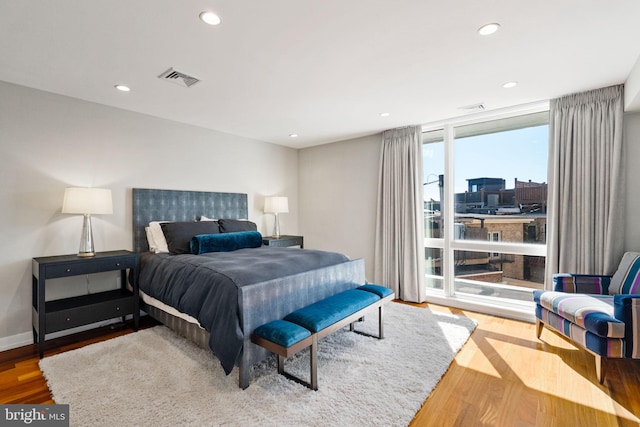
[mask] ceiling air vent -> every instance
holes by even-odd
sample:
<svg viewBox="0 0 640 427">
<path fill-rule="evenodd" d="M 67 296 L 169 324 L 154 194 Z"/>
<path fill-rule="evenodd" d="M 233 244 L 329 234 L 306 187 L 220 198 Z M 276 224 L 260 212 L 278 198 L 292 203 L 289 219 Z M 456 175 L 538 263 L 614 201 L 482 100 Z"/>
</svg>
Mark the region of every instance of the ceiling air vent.
<svg viewBox="0 0 640 427">
<path fill-rule="evenodd" d="M 192 86 L 200 81 L 200 80 L 194 77 L 178 71 L 170 67 L 169 69 L 157 77 L 166 81 L 171 82 L 180 86 L 184 87 L 188 87 Z"/>
<path fill-rule="evenodd" d="M 478 103 L 476 104 L 468 105 L 466 106 L 458 107 L 459 109 L 464 110 L 468 112 L 477 112 L 484 111 L 485 109 L 484 103 Z"/>
</svg>

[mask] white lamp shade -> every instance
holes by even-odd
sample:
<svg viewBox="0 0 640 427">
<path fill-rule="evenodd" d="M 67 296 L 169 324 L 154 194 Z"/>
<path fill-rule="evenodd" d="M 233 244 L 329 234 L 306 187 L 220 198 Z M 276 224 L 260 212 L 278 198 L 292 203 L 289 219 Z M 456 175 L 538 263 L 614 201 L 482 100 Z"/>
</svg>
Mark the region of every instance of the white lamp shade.
<svg viewBox="0 0 640 427">
<path fill-rule="evenodd" d="M 85 188 L 74 187 L 70 188 L 66 188 L 62 208 L 62 213 L 75 214 L 113 214 L 112 201 L 111 189 L 91 188 Z"/>
<path fill-rule="evenodd" d="M 283 196 L 273 196 L 265 198 L 264 211 L 266 213 L 289 213 L 288 202 L 288 198 Z"/>
</svg>

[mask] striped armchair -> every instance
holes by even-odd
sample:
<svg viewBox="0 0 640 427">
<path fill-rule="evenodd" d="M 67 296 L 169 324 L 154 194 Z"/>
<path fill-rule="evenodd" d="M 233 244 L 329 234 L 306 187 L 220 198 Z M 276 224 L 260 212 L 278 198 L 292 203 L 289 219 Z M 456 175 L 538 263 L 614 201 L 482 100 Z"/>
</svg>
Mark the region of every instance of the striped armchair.
<svg viewBox="0 0 640 427">
<path fill-rule="evenodd" d="M 603 384 L 607 358 L 631 358 L 640 359 L 640 253 L 627 252 L 623 257 L 614 276 L 570 274 L 558 274 L 553 277 L 554 291 L 535 290 L 533 295 L 536 306 L 536 335 L 539 340 L 544 326 L 563 335 L 596 356 L 596 375 L 599 382 Z"/>
</svg>

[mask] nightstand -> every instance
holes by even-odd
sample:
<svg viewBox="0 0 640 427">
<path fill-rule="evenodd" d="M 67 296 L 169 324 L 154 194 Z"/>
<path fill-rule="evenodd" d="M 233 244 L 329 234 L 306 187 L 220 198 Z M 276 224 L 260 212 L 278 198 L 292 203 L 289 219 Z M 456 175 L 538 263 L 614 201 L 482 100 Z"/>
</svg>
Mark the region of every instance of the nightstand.
<svg viewBox="0 0 640 427">
<path fill-rule="evenodd" d="M 263 244 L 267 246 L 280 247 L 298 246 L 303 249 L 303 236 L 282 235 L 277 238 L 271 236 L 267 236 L 263 237 Z"/>
<path fill-rule="evenodd" d="M 32 265 L 32 319 L 34 343 L 38 344 L 40 358 L 43 357 L 46 334 L 114 318 L 133 314 L 134 330 L 138 330 L 139 318 L 138 280 L 139 254 L 121 249 L 120 251 L 100 252 L 93 257 L 83 258 L 73 255 L 69 255 L 33 258 Z M 106 291 L 45 302 L 46 280 L 50 279 L 112 271 L 121 271 L 121 285 L 120 289 Z M 127 288 L 127 269 L 131 270 L 133 292 Z"/>
</svg>

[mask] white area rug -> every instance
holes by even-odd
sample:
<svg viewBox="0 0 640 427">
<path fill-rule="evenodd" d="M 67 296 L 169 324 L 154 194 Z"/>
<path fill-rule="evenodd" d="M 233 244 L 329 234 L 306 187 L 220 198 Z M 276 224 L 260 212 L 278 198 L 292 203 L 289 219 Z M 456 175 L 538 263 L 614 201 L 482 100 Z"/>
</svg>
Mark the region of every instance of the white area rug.
<svg viewBox="0 0 640 427">
<path fill-rule="evenodd" d="M 277 374 L 275 356 L 252 369 L 250 387 L 244 391 L 238 388 L 237 368 L 227 377 L 212 353 L 192 345 L 162 325 L 40 360 L 40 365 L 56 402 L 70 404 L 70 418 L 72 426 L 254 426 L 406 426 L 412 419 L 475 327 L 474 320 L 391 302 L 385 309 L 385 339 L 379 340 L 342 330 L 319 342 L 319 390 L 314 392 Z M 286 369 L 308 378 L 308 349 L 286 361 Z M 377 317 L 372 315 L 356 328 L 376 332 Z"/>
</svg>

